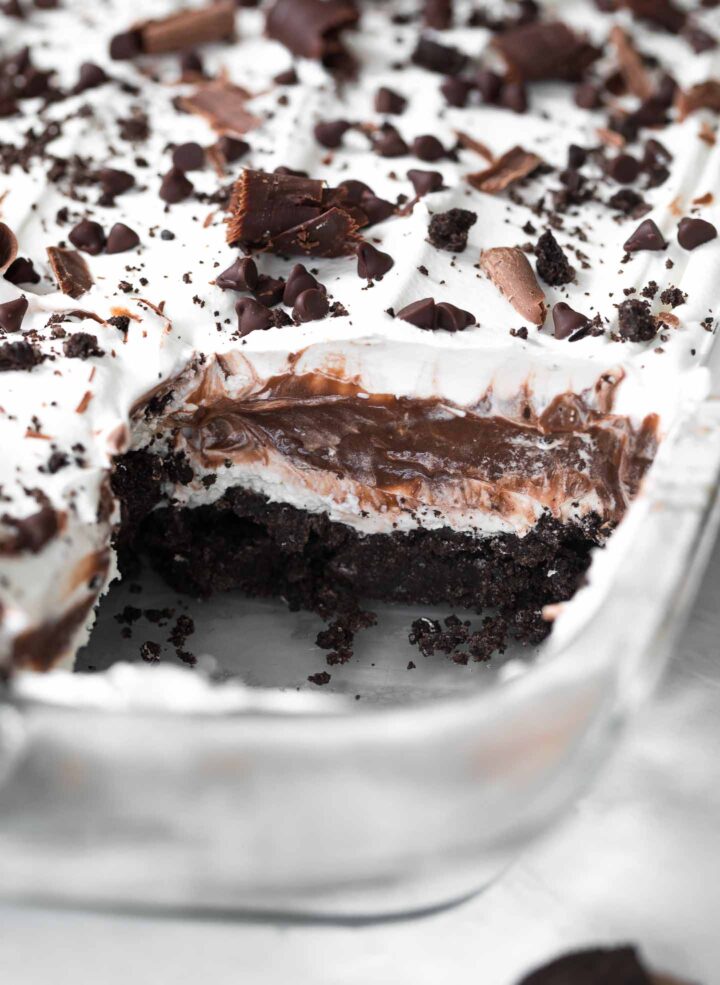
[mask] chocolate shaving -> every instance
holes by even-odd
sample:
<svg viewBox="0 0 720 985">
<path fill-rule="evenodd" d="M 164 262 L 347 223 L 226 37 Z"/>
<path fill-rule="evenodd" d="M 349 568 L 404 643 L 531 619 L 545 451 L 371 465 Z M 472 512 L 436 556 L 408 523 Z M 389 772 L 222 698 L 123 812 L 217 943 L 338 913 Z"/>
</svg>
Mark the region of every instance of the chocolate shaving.
<svg viewBox="0 0 720 985">
<path fill-rule="evenodd" d="M 245 251 L 260 250 L 280 253 L 333 257 L 354 254 L 358 241 L 357 230 L 368 221 L 359 207 L 334 201 L 332 193 L 324 189 L 322 181 L 290 175 L 274 174 L 246 169 L 236 183 L 230 206 L 231 216 L 228 229 L 228 243 L 240 245 Z"/>
<path fill-rule="evenodd" d="M 231 39 L 234 35 L 235 25 L 235 6 L 232 0 L 219 0 L 204 7 L 182 10 L 162 18 L 147 20 L 134 25 L 129 31 L 115 37 L 111 45 L 111 55 L 116 58 L 131 58 L 138 54 L 162 54 L 180 51 L 202 44 Z"/>
<path fill-rule="evenodd" d="M 460 146 L 468 150 L 470 150 L 485 158 L 491 164 L 494 160 L 494 156 L 487 146 L 480 141 L 463 131 L 455 131 L 455 135 Z"/>
<path fill-rule="evenodd" d="M 329 67 L 341 66 L 348 57 L 340 35 L 343 29 L 354 26 L 359 20 L 358 8 L 350 0 L 277 0 L 267 14 L 266 25 L 267 36 L 281 43 L 296 55 L 321 61 Z"/>
<path fill-rule="evenodd" d="M 4 272 L 14 261 L 17 255 L 18 247 L 17 238 L 10 228 L 4 223 L 0 222 L 0 273 Z"/>
<path fill-rule="evenodd" d="M 709 79 L 704 82 L 696 84 L 687 90 L 678 90 L 675 102 L 679 117 L 679 121 L 683 121 L 689 115 L 699 110 L 708 109 L 716 113 L 720 112 L 720 79 Z"/>
<path fill-rule="evenodd" d="M 547 311 L 544 294 L 524 253 L 517 247 L 498 247 L 483 251 L 480 258 L 480 267 L 517 312 L 537 326 L 544 323 Z"/>
<path fill-rule="evenodd" d="M 204 117 L 217 132 L 242 135 L 258 126 L 261 120 L 246 109 L 246 102 L 251 97 L 247 90 L 222 80 L 218 80 L 198 87 L 193 93 L 180 99 L 180 106 L 188 112 Z"/>
<path fill-rule="evenodd" d="M 511 185 L 531 174 L 543 163 L 539 156 L 520 147 L 516 146 L 497 159 L 487 169 L 467 175 L 466 179 L 475 189 L 488 194 L 496 194 L 503 191 Z"/>
<path fill-rule="evenodd" d="M 653 87 L 649 74 L 646 69 L 642 58 L 634 46 L 632 39 L 620 26 L 615 25 L 610 33 L 610 40 L 616 50 L 621 75 L 630 93 L 643 100 L 649 99 L 653 94 Z"/>
<path fill-rule="evenodd" d="M 580 81 L 585 71 L 600 55 L 600 51 L 560 21 L 530 23 L 515 27 L 495 37 L 492 43 L 505 62 L 509 73 L 514 80 L 529 81 L 556 80 L 567 81 Z"/>
<path fill-rule="evenodd" d="M 90 290 L 94 282 L 87 264 L 79 252 L 72 250 L 56 247 L 48 247 L 47 252 L 49 261 L 59 289 L 64 294 L 76 299 Z"/>
</svg>

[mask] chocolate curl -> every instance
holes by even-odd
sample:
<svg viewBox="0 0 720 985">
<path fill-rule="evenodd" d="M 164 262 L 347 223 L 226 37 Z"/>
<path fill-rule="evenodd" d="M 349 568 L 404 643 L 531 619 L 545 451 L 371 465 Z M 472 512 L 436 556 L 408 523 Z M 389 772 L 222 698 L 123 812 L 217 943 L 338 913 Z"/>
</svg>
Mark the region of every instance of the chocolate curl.
<svg viewBox="0 0 720 985">
<path fill-rule="evenodd" d="M 0 273 L 4 272 L 12 263 L 16 259 L 18 248 L 17 238 L 10 228 L 4 223 L 0 222 Z"/>
<path fill-rule="evenodd" d="M 296 55 L 325 62 L 332 61 L 345 55 L 345 50 L 339 34 L 343 29 L 356 25 L 359 19 L 359 12 L 352 0 L 277 0 L 267 14 L 266 32 L 269 37 L 280 42 Z"/>
<path fill-rule="evenodd" d="M 534 172 L 543 163 L 541 158 L 533 153 L 525 151 L 522 147 L 516 146 L 505 153 L 484 170 L 467 175 L 466 179 L 475 189 L 488 194 L 496 194 L 503 191 L 511 185 Z"/>
<path fill-rule="evenodd" d="M 325 257 L 337 257 L 354 253 L 358 239 L 357 234 L 360 224 L 350 212 L 337 205 L 324 205 L 324 189 L 322 181 L 290 175 L 272 174 L 246 169 L 234 186 L 230 208 L 231 214 L 227 238 L 230 244 L 239 245 L 248 252 L 254 250 Z"/>
<path fill-rule="evenodd" d="M 610 40 L 616 50 L 620 72 L 629 91 L 637 97 L 643 100 L 649 99 L 653 93 L 652 83 L 641 57 L 635 48 L 631 39 L 617 24 L 610 32 Z"/>
<path fill-rule="evenodd" d="M 111 56 L 117 59 L 131 58 L 141 54 L 163 54 L 185 50 L 198 45 L 232 39 L 235 32 L 235 6 L 232 0 L 220 0 L 205 7 L 183 10 L 163 18 L 153 19 L 135 24 L 129 31 L 115 37 L 111 43 Z"/>
<path fill-rule="evenodd" d="M 483 251 L 480 258 L 480 267 L 517 312 L 534 324 L 540 326 L 544 323 L 547 311 L 545 297 L 526 256 L 518 247 L 506 248 L 498 247 Z"/>
<path fill-rule="evenodd" d="M 261 121 L 246 109 L 246 103 L 251 94 L 245 89 L 221 80 L 200 86 L 191 94 L 180 99 L 180 106 L 188 112 L 204 117 L 217 132 L 242 135 L 258 126 Z"/>
<path fill-rule="evenodd" d="M 78 251 L 55 247 L 48 247 L 47 252 L 49 261 L 59 289 L 63 293 L 75 299 L 79 298 L 92 288 L 94 282 L 89 269 L 84 259 Z"/>
<path fill-rule="evenodd" d="M 585 71 L 600 55 L 600 51 L 570 29 L 565 23 L 557 21 L 531 23 L 513 28 L 497 36 L 492 43 L 505 62 L 512 79 L 527 82 L 551 80 L 570 81 L 579 81 Z"/>
</svg>

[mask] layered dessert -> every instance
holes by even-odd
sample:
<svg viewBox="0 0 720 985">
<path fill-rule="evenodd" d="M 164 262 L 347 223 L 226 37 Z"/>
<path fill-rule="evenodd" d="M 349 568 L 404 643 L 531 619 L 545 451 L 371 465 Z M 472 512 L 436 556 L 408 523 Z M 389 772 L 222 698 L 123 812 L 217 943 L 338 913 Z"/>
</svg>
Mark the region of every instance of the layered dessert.
<svg viewBox="0 0 720 985">
<path fill-rule="evenodd" d="M 329 624 L 319 640 L 332 664 L 350 658 L 354 633 L 372 621 L 373 600 L 490 612 L 469 647 L 480 660 L 511 638 L 536 644 L 549 632 L 551 604 L 569 599 L 583 579 L 593 547 L 603 544 L 640 491 L 659 444 L 706 384 L 701 366 L 713 339 L 715 287 L 719 280 L 717 115 L 720 110 L 720 16 L 710 3 L 585 0 L 559 5 L 424 0 L 282 0 L 186 4 L 149 0 L 137 22 L 121 2 L 6 0 L 0 7 L 0 447 L 0 658 L 3 668 L 47 669 L 71 658 L 85 640 L 99 597 L 118 573 L 146 557 L 177 590 L 201 596 L 233 588 L 318 612 Z M 421 619 L 412 632 L 420 643 L 435 630 Z"/>
</svg>

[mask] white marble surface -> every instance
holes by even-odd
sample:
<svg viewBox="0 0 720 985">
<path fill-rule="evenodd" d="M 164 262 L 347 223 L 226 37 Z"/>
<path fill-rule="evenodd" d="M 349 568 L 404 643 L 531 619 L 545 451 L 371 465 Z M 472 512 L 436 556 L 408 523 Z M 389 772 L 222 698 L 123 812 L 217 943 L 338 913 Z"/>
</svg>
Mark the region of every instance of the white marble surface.
<svg viewBox="0 0 720 985">
<path fill-rule="evenodd" d="M 0 982 L 10 985 L 145 985 L 197 985 L 202 982 L 283 985 L 512 985 L 522 972 L 568 948 L 602 942 L 636 941 L 653 966 L 703 985 L 720 982 L 720 851 L 720 548 L 718 544 L 692 616 L 691 625 L 656 698 L 635 723 L 596 786 L 561 827 L 532 849 L 491 890 L 456 907 L 418 919 L 380 924 L 317 925 L 183 919 L 0 907 Z"/>
</svg>

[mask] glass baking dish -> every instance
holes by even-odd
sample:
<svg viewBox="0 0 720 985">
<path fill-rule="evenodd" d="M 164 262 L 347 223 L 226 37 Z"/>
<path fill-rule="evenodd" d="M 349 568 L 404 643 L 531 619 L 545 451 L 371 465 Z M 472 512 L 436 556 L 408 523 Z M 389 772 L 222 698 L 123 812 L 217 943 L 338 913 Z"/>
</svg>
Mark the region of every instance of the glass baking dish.
<svg viewBox="0 0 720 985">
<path fill-rule="evenodd" d="M 248 601 L 226 596 L 189 607 L 198 626 L 192 649 L 213 653 L 194 670 L 168 664 L 152 667 L 121 662 L 102 674 L 98 669 L 139 650 L 143 629 L 123 644 L 114 615 L 126 602 L 155 607 L 186 605 L 150 578 L 139 601 L 121 584 L 104 603 L 82 673 L 23 674 L 6 686 L 0 711 L 0 888 L 6 898 L 80 905 L 305 916 L 381 916 L 439 906 L 481 889 L 578 798 L 616 741 L 623 724 L 656 682 L 685 617 L 717 529 L 720 461 L 720 402 L 713 396 L 692 409 L 663 446 L 641 495 L 606 549 L 596 554 L 588 583 L 558 616 L 554 633 L 538 654 L 510 652 L 486 665 L 456 666 L 442 656 L 423 658 L 407 647 L 407 629 L 418 609 L 384 612 L 378 629 L 368 632 L 355 658 L 322 689 L 307 682 L 308 674 L 323 669 L 323 657 L 313 645 L 313 616 L 287 613 L 281 603 Z"/>
</svg>

